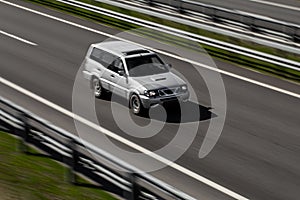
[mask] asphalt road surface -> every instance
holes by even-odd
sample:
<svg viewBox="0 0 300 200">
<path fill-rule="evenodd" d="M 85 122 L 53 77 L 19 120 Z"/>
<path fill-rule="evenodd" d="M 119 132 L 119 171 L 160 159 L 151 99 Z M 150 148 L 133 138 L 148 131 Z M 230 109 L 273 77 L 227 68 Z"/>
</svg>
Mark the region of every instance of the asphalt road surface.
<svg viewBox="0 0 300 200">
<path fill-rule="evenodd" d="M 126 114 L 129 110 L 121 103 L 112 103 L 108 99 L 94 101 L 99 124 L 109 130 L 143 147 L 156 152 L 166 146 L 170 148 L 169 152 L 160 154 L 171 160 L 173 153 L 182 152 L 182 156 L 175 160 L 178 165 L 223 186 L 232 191 L 248 199 L 267 200 L 298 200 L 300 195 L 300 131 L 300 119 L 299 98 L 228 75 L 220 74 L 201 67 L 192 65 L 174 57 L 161 54 L 165 61 L 173 65 L 175 70 L 182 74 L 192 87 L 199 101 L 189 101 L 180 112 L 172 108 L 167 110 L 168 115 L 166 121 L 162 116 L 161 107 L 154 108 L 150 118 L 146 117 L 129 116 L 138 126 L 145 126 L 144 131 L 122 122 L 127 122 Z M 76 76 L 88 47 L 91 43 L 104 41 L 107 36 L 87 30 L 82 27 L 68 24 L 0 2 L 0 76 L 68 110 L 74 111 L 74 102 L 76 102 L 75 109 L 80 107 L 85 111 L 91 109 L 87 99 L 91 92 L 88 88 L 88 84 Z M 61 113 L 22 94 L 0 83 L 0 95 L 9 99 L 71 132 L 108 151 L 115 152 L 114 145 L 123 151 L 117 156 L 143 169 L 148 169 L 160 162 L 148 158 L 142 164 L 140 160 L 125 154 L 134 150 L 111 139 L 112 145 L 108 145 L 107 138 L 102 134 L 86 127 L 83 135 L 75 127 L 73 120 Z M 171 184 L 198 199 L 234 199 L 227 195 L 201 182 L 194 176 L 189 176 L 181 171 L 169 166 L 149 173 Z M 220 69 L 251 79 L 298 94 L 300 93 L 299 85 L 247 70 L 219 60 L 213 60 Z M 77 18 L 25 2 L 10 0 L 11 2 L 100 31 L 113 35 L 120 34 L 119 30 Z M 221 76 L 226 92 L 226 117 L 217 108 L 212 106 L 213 102 L 209 88 L 206 83 L 206 76 Z M 218 120 L 225 117 L 224 127 L 220 137 L 211 152 L 205 158 L 198 158 L 199 151 L 211 123 Z M 125 37 L 136 42 L 162 49 L 164 45 L 135 35 L 121 34 Z M 80 88 L 78 96 L 72 102 L 73 88 L 75 79 L 79 80 L 78 87 Z M 191 136 L 196 126 L 195 136 L 188 147 L 182 146 Z M 199 58 L 206 64 L 213 64 L 211 60 L 204 55 L 199 54 Z M 171 143 L 179 131 L 184 134 L 177 143 Z M 210 83 L 218 92 L 223 87 L 214 84 L 214 80 Z M 157 134 L 151 136 L 151 131 L 161 126 Z M 111 105 L 117 107 L 117 116 L 112 112 Z M 137 131 L 137 135 L 128 135 Z M 121 120 L 116 119 L 121 116 Z"/>
</svg>

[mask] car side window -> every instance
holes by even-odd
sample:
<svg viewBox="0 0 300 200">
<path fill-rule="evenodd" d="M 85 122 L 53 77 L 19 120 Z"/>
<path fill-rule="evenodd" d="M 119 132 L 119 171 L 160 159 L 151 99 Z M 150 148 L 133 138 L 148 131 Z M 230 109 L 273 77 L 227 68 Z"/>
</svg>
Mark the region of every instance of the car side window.
<svg viewBox="0 0 300 200">
<path fill-rule="evenodd" d="M 101 61 L 101 54 L 103 54 L 103 51 L 99 49 L 95 48 L 93 48 L 93 49 L 90 56 L 91 59 L 96 61 L 99 62 Z"/>
<path fill-rule="evenodd" d="M 118 58 L 114 60 L 112 64 L 108 66 L 108 70 L 109 69 L 117 73 L 120 71 L 124 71 L 122 72 L 126 71 L 124 70 L 124 66 L 122 61 L 121 58 Z"/>
<path fill-rule="evenodd" d="M 111 54 L 107 52 L 103 53 L 103 54 L 101 58 L 102 64 L 107 68 L 111 65 L 112 65 L 114 61 L 117 57 L 112 54 Z"/>
<path fill-rule="evenodd" d="M 103 65 L 103 66 L 107 68 L 108 67 L 114 62 L 115 59 L 116 61 L 117 56 L 114 55 L 103 50 L 97 49 L 98 48 L 93 48 L 93 49 L 91 53 L 90 58 L 98 62 Z"/>
</svg>

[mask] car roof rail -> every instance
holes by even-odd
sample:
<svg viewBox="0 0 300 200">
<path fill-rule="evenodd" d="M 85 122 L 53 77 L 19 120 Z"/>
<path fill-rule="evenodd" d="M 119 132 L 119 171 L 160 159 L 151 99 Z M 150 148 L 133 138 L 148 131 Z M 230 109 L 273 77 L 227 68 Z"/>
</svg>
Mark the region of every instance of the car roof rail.
<svg viewBox="0 0 300 200">
<path fill-rule="evenodd" d="M 139 50 L 134 50 L 126 52 L 121 52 L 126 56 L 133 55 L 137 54 L 150 53 L 150 51 L 145 49 L 137 49 Z"/>
</svg>

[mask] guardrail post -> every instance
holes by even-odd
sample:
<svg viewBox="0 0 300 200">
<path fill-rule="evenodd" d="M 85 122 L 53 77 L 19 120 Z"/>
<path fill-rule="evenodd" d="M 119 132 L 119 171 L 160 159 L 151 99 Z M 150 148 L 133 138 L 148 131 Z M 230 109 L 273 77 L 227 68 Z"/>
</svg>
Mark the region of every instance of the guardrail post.
<svg viewBox="0 0 300 200">
<path fill-rule="evenodd" d="M 211 17 L 212 21 L 217 22 L 219 22 L 220 21 L 218 17 L 217 16 L 217 12 L 216 8 L 210 8 L 212 12 L 211 15 Z"/>
<path fill-rule="evenodd" d="M 150 6 L 154 5 L 153 4 L 152 0 L 146 0 L 146 3 Z"/>
<path fill-rule="evenodd" d="M 28 153 L 29 150 L 27 145 L 29 137 L 30 131 L 30 126 L 28 122 L 28 120 L 25 113 L 21 113 L 20 120 L 23 122 L 24 126 L 23 125 L 24 130 L 20 132 L 21 134 L 20 133 L 21 138 L 18 146 L 18 150 L 23 153 Z"/>
<path fill-rule="evenodd" d="M 76 176 L 76 167 L 79 160 L 79 156 L 78 153 L 74 139 L 70 139 L 69 144 L 70 145 L 68 145 L 71 151 L 71 158 L 69 164 L 68 172 L 67 173 L 67 177 L 68 181 L 72 184 L 76 184 L 77 183 Z"/>
<path fill-rule="evenodd" d="M 138 184 L 137 183 L 137 178 L 136 173 L 133 172 L 133 173 L 128 174 L 130 175 L 130 179 L 132 187 L 131 190 L 132 188 L 131 194 L 129 200 L 138 200 L 140 195 L 140 188 Z"/>
<path fill-rule="evenodd" d="M 294 28 L 294 32 L 292 36 L 292 40 L 295 42 L 300 42 L 300 35 L 299 37 L 298 32 L 300 32 L 300 29 L 298 28 Z"/>
<path fill-rule="evenodd" d="M 182 0 L 177 0 L 177 8 L 178 12 L 182 14 L 183 12 L 184 14 L 184 11 L 182 7 Z"/>
<path fill-rule="evenodd" d="M 258 29 L 255 24 L 255 18 L 251 16 L 250 19 L 250 23 L 249 27 L 251 31 L 256 32 L 258 32 Z"/>
</svg>

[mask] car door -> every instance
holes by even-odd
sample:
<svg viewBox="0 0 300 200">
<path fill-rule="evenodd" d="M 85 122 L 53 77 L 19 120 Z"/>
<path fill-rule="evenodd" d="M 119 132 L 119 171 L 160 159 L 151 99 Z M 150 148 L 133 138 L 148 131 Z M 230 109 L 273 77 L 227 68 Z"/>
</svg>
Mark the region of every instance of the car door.
<svg viewBox="0 0 300 200">
<path fill-rule="evenodd" d="M 92 74 L 97 76 L 100 80 L 102 87 L 108 90 L 110 89 L 110 86 L 108 81 L 106 80 L 110 78 L 109 77 L 107 74 L 107 69 L 108 63 L 107 65 L 105 61 L 106 57 L 106 52 L 100 49 L 94 47 L 88 60 L 88 65 Z"/>
<path fill-rule="evenodd" d="M 109 68 L 111 72 L 110 76 L 111 86 L 112 92 L 122 97 L 126 98 L 127 93 L 128 89 L 127 90 L 128 80 L 125 71 L 123 61 L 120 59 L 122 58 L 118 58 L 107 68 Z"/>
<path fill-rule="evenodd" d="M 102 73 L 101 81 L 102 87 L 108 90 L 108 91 L 112 91 L 113 90 L 113 86 L 111 81 L 111 77 L 112 73 L 111 67 L 114 61 L 115 59 L 116 61 L 117 56 L 106 51 L 102 50 L 102 52 L 100 56 L 100 60 L 99 60 L 102 66 L 104 66 L 104 69 Z"/>
</svg>

